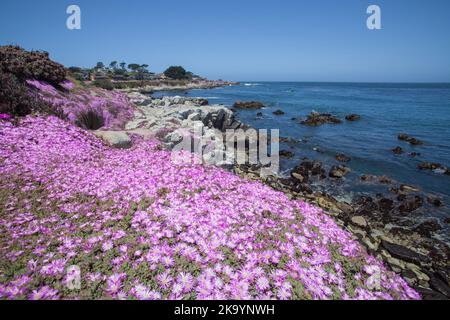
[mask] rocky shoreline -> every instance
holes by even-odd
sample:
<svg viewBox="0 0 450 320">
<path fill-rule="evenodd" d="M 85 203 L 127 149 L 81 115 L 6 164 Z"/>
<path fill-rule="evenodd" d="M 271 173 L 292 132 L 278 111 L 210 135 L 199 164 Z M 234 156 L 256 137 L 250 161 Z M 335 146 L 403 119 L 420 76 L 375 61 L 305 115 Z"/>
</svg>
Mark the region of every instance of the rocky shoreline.
<svg viewBox="0 0 450 320">
<path fill-rule="evenodd" d="M 388 195 L 359 196 L 350 203 L 338 200 L 329 194 L 314 190 L 314 181 L 327 181 L 331 184 L 344 176 L 350 170 L 344 164 L 333 166 L 328 173 L 321 162 L 306 159 L 292 170 L 290 177 L 286 178 L 274 176 L 260 177 L 258 166 L 236 165 L 226 168 L 245 178 L 251 180 L 259 180 L 276 190 L 284 192 L 289 198 L 304 200 L 323 208 L 339 225 L 352 233 L 366 248 L 368 252 L 384 260 L 391 269 L 400 275 L 426 299 L 450 299 L 450 250 L 446 243 L 431 236 L 442 227 L 433 218 L 417 225 L 404 218 L 426 202 L 432 205 L 440 205 L 438 199 L 427 198 L 412 186 L 396 183 L 387 177 L 361 176 L 362 183 L 377 183 L 388 186 Z M 168 150 L 182 140 L 181 130 L 190 130 L 196 123 L 204 126 L 204 135 L 216 135 L 222 133 L 227 129 L 248 128 L 248 126 L 240 122 L 229 108 L 220 105 L 210 106 L 207 100 L 182 97 L 166 97 L 157 99 L 131 89 L 128 93 L 129 99 L 139 107 L 134 119 L 126 124 L 124 132 L 109 132 L 110 136 L 121 135 L 123 142 L 120 138 L 105 137 L 105 132 L 99 131 L 95 133 L 114 145 L 121 147 L 130 145 L 134 134 L 144 138 L 156 137 L 165 143 Z M 327 117 L 312 115 L 309 119 L 314 126 L 323 120 L 328 121 Z M 338 155 L 337 161 L 343 163 L 350 161 L 345 155 Z M 352 116 L 349 121 L 354 121 L 357 117 Z"/>
<path fill-rule="evenodd" d="M 233 82 L 220 80 L 199 80 L 195 81 L 147 81 L 147 83 L 141 86 L 131 88 L 121 89 L 117 90 L 127 93 L 131 93 L 135 92 L 140 93 L 147 94 L 159 91 L 184 91 L 196 89 L 211 89 L 219 87 L 230 86 L 239 84 L 237 82 Z"/>
</svg>

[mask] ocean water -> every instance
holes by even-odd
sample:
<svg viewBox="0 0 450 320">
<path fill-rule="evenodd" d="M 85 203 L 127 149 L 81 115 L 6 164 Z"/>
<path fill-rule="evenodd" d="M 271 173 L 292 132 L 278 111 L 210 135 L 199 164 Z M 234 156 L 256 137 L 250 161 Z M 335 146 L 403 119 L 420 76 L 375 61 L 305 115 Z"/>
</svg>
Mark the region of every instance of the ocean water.
<svg viewBox="0 0 450 320">
<path fill-rule="evenodd" d="M 344 153 L 353 159 L 347 164 L 353 172 L 330 189 L 334 195 L 349 200 L 356 195 L 380 192 L 388 194 L 389 186 L 362 183 L 358 177 L 362 174 L 385 175 L 398 182 L 418 186 L 425 194 L 432 194 L 443 199 L 445 206 L 438 210 L 427 206 L 419 212 L 421 216 L 433 216 L 441 218 L 450 217 L 450 176 L 419 170 L 417 166 L 422 161 L 437 162 L 450 167 L 450 84 L 382 84 L 271 82 L 245 82 L 240 85 L 204 90 L 195 90 L 184 92 L 159 92 L 154 96 L 169 95 L 176 95 L 207 98 L 211 104 L 222 104 L 231 107 L 236 100 L 246 101 L 257 100 L 265 104 L 267 108 L 260 110 L 241 110 L 236 112 L 238 118 L 256 128 L 280 129 L 280 136 L 300 140 L 300 143 L 281 144 L 279 148 L 295 152 L 295 157 L 289 160 L 283 159 L 281 163 L 281 172 L 286 174 L 305 157 L 322 161 L 328 167 L 339 163 L 335 160 L 336 153 Z M 312 111 L 331 113 L 342 119 L 343 124 L 308 127 L 291 118 L 304 119 Z M 412 146 L 397 139 L 398 133 L 406 133 L 425 142 L 423 146 Z M 354 122 L 345 121 L 345 115 L 353 113 L 361 115 L 361 120 Z M 395 156 L 391 150 L 397 146 L 403 147 L 405 154 Z M 278 109 L 284 110 L 285 115 L 277 116 L 272 113 Z M 417 152 L 422 155 L 415 158 L 409 156 L 409 152 Z M 258 112 L 264 113 L 262 118 L 255 117 Z"/>
</svg>

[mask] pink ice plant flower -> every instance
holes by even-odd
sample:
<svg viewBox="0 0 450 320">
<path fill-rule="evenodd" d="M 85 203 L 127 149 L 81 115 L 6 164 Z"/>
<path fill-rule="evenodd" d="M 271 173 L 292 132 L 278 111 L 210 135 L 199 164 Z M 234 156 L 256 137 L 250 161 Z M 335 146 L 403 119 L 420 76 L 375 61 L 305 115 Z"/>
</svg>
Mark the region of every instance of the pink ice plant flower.
<svg viewBox="0 0 450 320">
<path fill-rule="evenodd" d="M 114 91 L 110 91 L 98 88 L 79 88 L 75 89 L 75 84 L 68 80 L 66 80 L 59 85 L 67 91 L 61 90 L 44 81 L 34 80 L 27 80 L 27 84 L 35 91 L 40 98 L 52 106 L 61 108 L 70 122 L 75 123 L 81 113 L 88 111 L 93 111 L 102 117 L 104 121 L 103 129 L 123 129 L 125 123 L 132 119 L 134 115 L 135 108 L 124 93 Z"/>
<path fill-rule="evenodd" d="M 171 153 L 160 148 L 157 141 L 138 141 L 130 150 L 111 149 L 92 134 L 56 117 L 26 117 L 16 124 L 6 121 L 0 122 L 0 180 L 2 197 L 0 223 L 0 257 L 3 262 L 0 271 L 0 299 L 74 299 L 79 298 L 151 299 L 420 299 L 419 295 L 399 276 L 386 268 L 381 261 L 373 257 L 329 216 L 319 208 L 298 200 L 291 200 L 285 195 L 257 182 L 248 181 L 216 167 L 173 163 Z M 82 277 L 82 288 L 76 292 L 61 289 L 68 266 L 79 265 Z M 379 283 L 373 285 L 373 272 L 380 272 Z"/>
</svg>

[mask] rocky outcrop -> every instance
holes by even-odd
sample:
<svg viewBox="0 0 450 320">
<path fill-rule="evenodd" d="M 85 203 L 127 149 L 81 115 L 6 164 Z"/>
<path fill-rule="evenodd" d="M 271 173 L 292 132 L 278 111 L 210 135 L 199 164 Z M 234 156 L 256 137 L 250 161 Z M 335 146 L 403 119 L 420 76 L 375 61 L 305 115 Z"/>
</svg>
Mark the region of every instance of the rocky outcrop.
<svg viewBox="0 0 450 320">
<path fill-rule="evenodd" d="M 136 93 L 132 93 L 128 95 L 133 102 L 146 101 L 146 105 L 140 104 L 138 113 L 136 113 L 135 118 L 126 125 L 127 130 L 142 128 L 150 129 L 154 131 L 161 130 L 172 131 L 182 127 L 190 128 L 197 124 L 202 124 L 208 128 L 220 130 L 246 128 L 248 127 L 236 119 L 232 111 L 223 106 L 215 105 L 206 105 L 207 99 L 180 97 L 166 97 L 159 99 L 150 99 L 146 96 Z"/>
<path fill-rule="evenodd" d="M 418 264 L 423 263 L 427 263 L 430 261 L 429 257 L 422 254 L 416 252 L 406 247 L 383 240 L 381 241 L 382 245 L 389 253 L 391 255 L 396 258 L 409 262 Z"/>
<path fill-rule="evenodd" d="M 130 133 L 136 133 L 139 131 L 144 131 L 154 136 L 164 143 L 167 148 L 172 149 L 177 145 L 185 138 L 191 138 L 202 136 L 206 141 L 202 146 L 202 150 L 198 150 L 205 161 L 210 161 L 214 164 L 227 167 L 232 164 L 225 161 L 214 160 L 214 148 L 210 148 L 214 140 L 223 139 L 224 132 L 228 129 L 248 129 L 249 127 L 236 119 L 233 112 L 229 109 L 221 105 L 205 105 L 206 99 L 197 98 L 181 97 L 177 96 L 173 97 L 154 98 L 135 92 L 128 94 L 131 101 L 135 103 L 139 103 L 134 119 L 126 124 L 126 131 Z M 229 158 L 235 159 L 231 154 Z M 190 152 L 194 152 L 193 148 Z"/>
<path fill-rule="evenodd" d="M 419 291 L 424 299 L 449 299 L 450 295 L 447 290 L 450 277 L 445 268 L 450 257 L 450 251 L 447 245 L 432 237 L 440 230 L 440 226 L 435 220 L 427 220 L 417 225 L 403 220 L 414 214 L 417 206 L 424 206 L 422 197 L 418 195 L 419 189 L 413 186 L 402 184 L 390 188 L 395 190 L 396 197 L 378 194 L 373 197 L 367 196 L 358 196 L 350 203 L 338 200 L 325 192 L 316 191 L 315 183 L 322 185 L 324 180 L 330 179 L 329 183 L 339 183 L 338 179 L 328 178 L 321 162 L 306 159 L 291 171 L 290 177 L 284 178 L 259 178 L 257 172 L 252 169 L 241 167 L 236 173 L 253 180 L 260 180 L 275 189 L 286 193 L 289 197 L 304 199 L 321 207 L 341 225 L 358 238 L 371 254 L 382 257 L 388 266 L 403 277 L 408 283 Z M 376 183 L 388 182 L 397 183 L 391 179 L 383 176 L 364 175 L 364 179 Z"/>
<path fill-rule="evenodd" d="M 392 152 L 397 155 L 399 155 L 403 153 L 404 152 L 402 148 L 399 146 L 395 147 L 397 148 L 392 149 Z"/>
<path fill-rule="evenodd" d="M 342 121 L 336 117 L 330 114 L 326 113 L 325 113 L 312 112 L 308 115 L 306 120 L 301 121 L 301 125 L 302 124 L 310 126 L 319 126 L 325 124 L 338 124 L 342 123 Z"/>
<path fill-rule="evenodd" d="M 265 107 L 263 103 L 257 101 L 253 101 L 247 102 L 238 101 L 234 103 L 233 108 L 238 109 L 260 109 L 264 107 Z"/>
<path fill-rule="evenodd" d="M 286 114 L 285 113 L 285 112 L 281 110 L 277 110 L 273 112 L 274 115 L 278 115 L 278 116 Z"/>
<path fill-rule="evenodd" d="M 335 178 L 342 178 L 346 175 L 351 171 L 348 167 L 341 165 L 339 166 L 333 166 L 330 171 L 329 174 L 330 177 Z"/>
<path fill-rule="evenodd" d="M 175 91 L 198 89 L 210 89 L 220 87 L 238 85 L 238 82 L 231 82 L 220 80 L 195 80 L 191 81 L 187 80 L 174 80 L 167 79 L 163 80 L 153 80 L 143 81 L 142 84 L 138 83 L 134 86 L 130 86 L 130 82 L 116 82 L 116 84 L 125 86 L 129 88 L 119 89 L 119 91 L 130 93 L 152 93 L 158 91 L 166 91 L 177 90 Z"/>
</svg>

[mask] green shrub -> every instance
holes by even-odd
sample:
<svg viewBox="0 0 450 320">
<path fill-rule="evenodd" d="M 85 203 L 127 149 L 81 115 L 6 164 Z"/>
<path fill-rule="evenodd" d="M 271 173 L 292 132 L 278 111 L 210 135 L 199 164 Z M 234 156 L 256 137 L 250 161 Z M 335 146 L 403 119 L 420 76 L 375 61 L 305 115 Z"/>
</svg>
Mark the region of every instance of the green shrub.
<svg viewBox="0 0 450 320">
<path fill-rule="evenodd" d="M 186 71 L 183 67 L 179 66 L 170 66 L 164 73 L 164 75 L 172 79 L 180 80 L 181 79 L 187 79 L 188 77 L 188 75 Z"/>
<path fill-rule="evenodd" d="M 104 120 L 103 115 L 98 112 L 97 111 L 92 109 L 87 109 L 89 110 L 84 110 L 79 113 L 77 117 L 76 124 L 78 126 L 85 129 L 92 130 L 96 130 L 104 126 Z"/>
<path fill-rule="evenodd" d="M 106 79 L 102 79 L 100 80 L 94 80 L 92 84 L 97 87 L 107 90 L 113 90 L 114 88 L 114 84 L 110 81 L 112 80 Z"/>
</svg>

